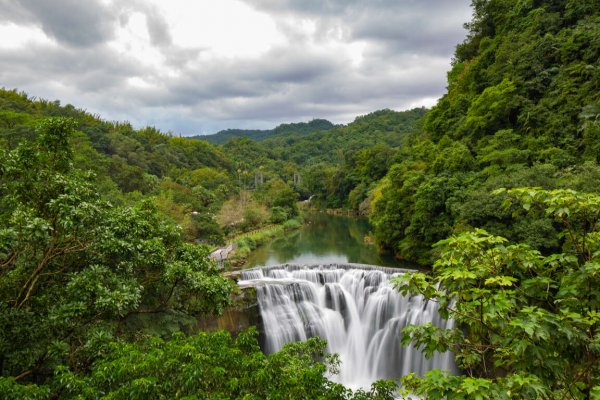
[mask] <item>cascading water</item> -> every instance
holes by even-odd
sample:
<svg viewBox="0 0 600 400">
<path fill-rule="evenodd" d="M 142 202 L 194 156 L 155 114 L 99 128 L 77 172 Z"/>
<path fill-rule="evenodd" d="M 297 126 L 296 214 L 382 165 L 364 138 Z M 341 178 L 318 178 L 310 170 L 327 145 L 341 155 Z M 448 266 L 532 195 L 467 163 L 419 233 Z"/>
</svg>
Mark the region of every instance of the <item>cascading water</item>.
<svg viewBox="0 0 600 400">
<path fill-rule="evenodd" d="M 334 379 L 350 387 L 367 387 L 376 379 L 395 378 L 414 372 L 421 375 L 434 367 L 458 373 L 451 353 L 437 354 L 429 360 L 424 358 L 420 351 L 411 346 L 400 346 L 401 329 L 410 324 L 423 324 L 428 322 L 443 328 L 451 328 L 452 322 L 443 320 L 438 316 L 437 303 L 424 301 L 421 296 L 406 297 L 401 295 L 390 286 L 389 278 L 395 274 L 406 272 L 396 269 L 353 264 L 318 266 L 287 265 L 259 268 L 242 271 L 242 279 L 238 284 L 243 287 L 252 286 L 256 288 L 265 337 L 264 351 L 268 353 L 277 351 L 286 343 L 319 336 L 328 342 L 328 351 L 339 354 L 341 363 L 340 372 Z"/>
</svg>

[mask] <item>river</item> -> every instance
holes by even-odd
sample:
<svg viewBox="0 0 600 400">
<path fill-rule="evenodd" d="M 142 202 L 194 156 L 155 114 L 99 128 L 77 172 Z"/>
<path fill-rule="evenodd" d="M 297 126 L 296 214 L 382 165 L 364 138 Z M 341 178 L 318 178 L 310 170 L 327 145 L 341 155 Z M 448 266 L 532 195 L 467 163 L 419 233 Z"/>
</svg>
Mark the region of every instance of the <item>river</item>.
<svg viewBox="0 0 600 400">
<path fill-rule="evenodd" d="M 391 287 L 390 278 L 407 270 L 384 267 L 415 267 L 378 253 L 374 245 L 366 243 L 364 239 L 371 229 L 367 220 L 349 217 L 333 216 L 322 213 L 306 214 L 304 226 L 299 230 L 259 248 L 250 255 L 238 283 L 242 287 L 255 287 L 260 313 L 261 346 L 266 353 L 276 352 L 286 343 L 318 336 L 327 341 L 327 351 L 338 354 L 341 363 L 339 373 L 331 378 L 353 389 L 366 388 L 377 379 L 393 379 L 411 373 L 422 375 L 434 367 L 458 373 L 451 353 L 437 354 L 431 359 L 424 358 L 420 351 L 410 346 L 405 347 L 400 344 L 401 330 L 408 325 L 429 323 L 445 329 L 453 328 L 453 322 L 442 320 L 437 312 L 438 303 L 425 301 L 422 296 L 403 296 Z"/>
<path fill-rule="evenodd" d="M 250 254 L 243 268 L 248 268 L 256 266 L 269 266 L 287 263 L 302 264 L 357 263 L 393 267 L 414 268 L 415 266 L 400 261 L 389 255 L 379 253 L 375 245 L 366 243 L 364 239 L 370 230 L 368 219 L 342 216 L 334 216 L 323 213 L 307 213 L 305 217 L 305 223 L 303 227 L 281 238 L 276 239 L 266 245 L 260 247 Z"/>
</svg>

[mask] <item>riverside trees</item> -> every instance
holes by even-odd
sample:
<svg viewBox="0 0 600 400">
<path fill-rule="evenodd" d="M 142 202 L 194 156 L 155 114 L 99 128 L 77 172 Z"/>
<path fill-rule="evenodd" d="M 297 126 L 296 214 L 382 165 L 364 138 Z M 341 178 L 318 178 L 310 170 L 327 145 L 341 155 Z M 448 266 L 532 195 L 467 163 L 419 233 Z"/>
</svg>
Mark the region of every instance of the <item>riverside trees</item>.
<svg viewBox="0 0 600 400">
<path fill-rule="evenodd" d="M 65 118 L 51 118 L 39 124 L 37 140 L 24 142 L 13 150 L 5 150 L 1 157 L 0 193 L 2 226 L 0 232 L 0 362 L 2 375 L 14 376 L 19 380 L 42 382 L 49 376 L 57 365 L 66 364 L 77 370 L 85 370 L 108 341 L 122 333 L 123 324 L 134 314 L 183 311 L 188 313 L 219 312 L 229 301 L 232 284 L 218 273 L 217 268 L 207 261 L 207 248 L 184 243 L 178 228 L 163 217 L 147 202 L 133 207 L 113 207 L 94 190 L 94 175 L 73 168 L 73 154 L 68 142 L 74 130 L 73 120 Z"/>
<path fill-rule="evenodd" d="M 509 244 L 506 239 L 480 230 L 453 236 L 436 244 L 442 249 L 431 276 L 420 273 L 400 275 L 394 282 L 403 294 L 419 294 L 439 303 L 442 317 L 455 319 L 457 329 L 443 330 L 430 325 L 406 327 L 403 343 L 421 346 L 426 353 L 454 350 L 458 366 L 465 371 L 465 376 L 449 376 L 438 370 L 431 371 L 424 377 L 409 376 L 402 379 L 407 390 L 430 399 L 451 399 L 478 398 L 509 399 L 513 398 L 582 399 L 598 398 L 600 394 L 600 231 L 600 196 L 580 193 L 570 190 L 544 190 L 532 188 L 508 189 L 507 203 L 518 201 L 527 213 L 540 214 L 559 226 L 563 252 L 545 255 L 525 244 Z"/>
<path fill-rule="evenodd" d="M 468 27 L 469 33 L 465 42 L 457 46 L 451 69 L 448 74 L 448 91 L 424 118 L 421 131 L 399 149 L 385 176 L 371 191 L 371 217 L 376 241 L 400 257 L 428 264 L 436 258 L 431 252 L 431 245 L 451 234 L 478 227 L 511 240 L 526 243 L 544 252 L 556 250 L 555 230 L 545 222 L 531 218 L 512 221 L 509 213 L 499 207 L 502 198 L 489 195 L 495 188 L 533 186 L 548 189 L 567 188 L 589 192 L 598 192 L 597 179 L 583 178 L 587 174 L 598 175 L 598 134 L 600 127 L 599 112 L 600 72 L 598 56 L 600 52 L 600 4 L 596 1 L 575 1 L 559 0 L 543 1 L 477 0 L 473 2 L 474 16 Z"/>
<path fill-rule="evenodd" d="M 113 206 L 95 191 L 95 174 L 74 169 L 71 142 L 75 127 L 73 119 L 58 117 L 44 120 L 38 126 L 35 139 L 24 141 L 11 150 L 3 149 L 0 161 L 0 399 L 99 398 L 128 399 L 134 398 L 293 399 L 391 399 L 394 384 L 379 382 L 369 391 L 351 391 L 329 380 L 324 373 L 335 370 L 336 357 L 325 355 L 325 343 L 318 339 L 289 345 L 280 352 L 266 357 L 259 349 L 255 331 L 244 332 L 234 341 L 228 333 L 197 333 L 190 336 L 169 331 L 171 324 L 205 313 L 218 313 L 229 303 L 233 284 L 207 259 L 207 248 L 183 242 L 180 230 L 146 200 L 134 206 Z M 155 331 L 136 328 L 135 318 L 140 315 L 155 315 Z"/>
</svg>

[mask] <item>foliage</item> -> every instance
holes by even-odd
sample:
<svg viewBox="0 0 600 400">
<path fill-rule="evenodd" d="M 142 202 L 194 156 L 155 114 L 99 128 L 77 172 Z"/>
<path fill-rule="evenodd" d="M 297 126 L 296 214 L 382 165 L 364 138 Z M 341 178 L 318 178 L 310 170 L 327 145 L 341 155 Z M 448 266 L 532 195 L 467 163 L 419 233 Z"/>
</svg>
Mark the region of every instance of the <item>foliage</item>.
<svg viewBox="0 0 600 400">
<path fill-rule="evenodd" d="M 225 332 L 205 333 L 187 337 L 179 333 L 167 341 L 156 338 L 134 343 L 112 343 L 103 358 L 94 363 L 89 374 L 83 375 L 64 367 L 57 368 L 55 379 L 50 386 L 20 385 L 9 379 L 0 378 L 0 393 L 5 394 L 17 393 L 27 399 L 48 399 L 51 393 L 65 399 L 95 399 L 99 398 L 124 399 L 200 398 L 205 399 L 356 399 L 393 399 L 394 384 L 390 382 L 377 382 L 368 393 L 362 390 L 354 393 L 325 377 L 328 371 L 335 371 L 337 364 L 336 356 L 325 354 L 326 344 L 322 339 L 312 338 L 304 343 L 290 343 L 277 353 L 266 356 L 260 350 L 255 329 L 243 332 L 235 339 Z"/>
<path fill-rule="evenodd" d="M 360 197 L 353 193 L 352 205 L 361 206 L 360 198 L 371 198 L 371 219 L 375 227 L 374 237 L 380 246 L 394 251 L 397 256 L 425 263 L 432 262 L 431 245 L 446 235 L 482 226 L 492 233 L 527 243 L 546 254 L 556 250 L 557 243 L 553 226 L 545 219 L 533 214 L 515 223 L 510 218 L 511 212 L 498 207 L 502 200 L 492 198 L 490 192 L 500 187 L 540 186 L 546 189 L 569 188 L 598 191 L 593 182 L 587 187 L 577 187 L 567 177 L 578 180 L 576 171 L 587 161 L 587 168 L 598 169 L 598 99 L 600 76 L 598 66 L 600 19 L 600 7 L 596 1 L 547 1 L 475 0 L 473 4 L 474 18 L 467 26 L 470 35 L 457 47 L 451 71 L 448 75 L 448 91 L 424 118 L 422 133 L 413 136 L 398 151 L 384 178 L 373 185 Z M 422 202 L 428 207 L 417 207 Z M 439 182 L 456 182 L 448 185 Z"/>
<path fill-rule="evenodd" d="M 597 288 L 600 284 L 600 233 L 597 225 L 600 218 L 600 196 L 567 190 L 543 190 L 532 187 L 497 191 L 508 194 L 506 206 L 516 200 L 528 213 L 536 209 L 561 226 L 564 251 L 546 256 L 524 244 L 509 244 L 506 239 L 480 230 L 462 233 L 439 242 L 437 246 L 443 250 L 434 265 L 433 276 L 420 273 L 400 275 L 394 282 L 402 294 L 419 294 L 440 304 L 440 315 L 446 319 L 453 319 L 457 325 L 455 329 L 445 330 L 428 325 L 404 328 L 403 344 L 416 344 L 429 356 L 437 351 L 454 350 L 458 365 L 466 374 L 462 376 L 450 376 L 438 370 L 431 371 L 424 377 L 409 376 L 402 379 L 407 390 L 431 399 L 452 398 L 590 398 L 600 392 L 600 335 L 600 299 Z"/>
<path fill-rule="evenodd" d="M 291 187 L 280 179 L 274 179 L 261 186 L 259 189 L 254 192 L 253 196 L 261 202 L 265 204 L 272 209 L 277 208 L 284 211 L 288 218 L 292 218 L 298 215 L 298 209 L 297 205 L 298 199 L 298 193 Z"/>
<path fill-rule="evenodd" d="M 194 136 L 193 138 L 206 141 L 213 144 L 223 144 L 234 138 L 241 137 L 252 139 L 256 141 L 260 141 L 278 136 L 290 134 L 299 135 L 303 135 L 318 131 L 324 131 L 329 130 L 335 127 L 331 122 L 321 119 L 314 119 L 308 122 L 282 124 L 271 130 L 254 130 L 228 129 L 209 135 Z"/>
<path fill-rule="evenodd" d="M 114 207 L 100 198 L 94 188 L 94 175 L 74 169 L 69 141 L 74 127 L 73 120 L 61 117 L 44 120 L 39 126 L 36 140 L 24 142 L 1 156 L 0 194 L 2 227 L 0 233 L 0 360 L 2 373 L 36 381 L 44 380 L 57 364 L 66 363 L 76 370 L 85 368 L 96 356 L 103 343 L 120 334 L 127 319 L 136 314 L 180 310 L 191 314 L 220 312 L 229 302 L 232 283 L 218 274 L 217 268 L 207 260 L 207 248 L 186 243 L 182 240 L 179 229 L 167 220 L 147 201 L 136 206 Z"/>
<path fill-rule="evenodd" d="M 235 142 L 222 148 L 200 141 L 177 137 L 163 133 L 152 127 L 135 130 L 129 123 L 107 122 L 69 105 L 61 106 L 59 102 L 34 99 L 16 91 L 0 90 L 0 134 L 7 149 L 15 149 L 20 142 L 31 141 L 37 137 L 36 124 L 42 123 L 46 115 L 67 116 L 76 123 L 78 131 L 72 133 L 71 148 L 75 169 L 94 172 L 96 186 L 105 198 L 118 205 L 133 204 L 143 198 L 151 198 L 160 210 L 181 226 L 186 240 L 212 244 L 223 243 L 225 226 L 219 226 L 213 217 L 228 199 L 236 195 L 240 190 L 255 189 L 255 172 L 262 174 L 261 182 L 268 184 L 272 180 L 277 181 L 283 178 L 291 180 L 297 168 L 289 163 L 274 159 L 270 153 L 258 145 L 255 149 L 248 141 Z M 279 135 L 298 131 L 307 132 L 327 127 L 318 120 L 307 124 L 290 124 L 275 128 Z M 294 214 L 295 205 L 291 205 L 289 218 Z M 270 194 L 277 195 L 276 189 Z M 252 225 L 243 229 L 253 229 Z"/>
</svg>

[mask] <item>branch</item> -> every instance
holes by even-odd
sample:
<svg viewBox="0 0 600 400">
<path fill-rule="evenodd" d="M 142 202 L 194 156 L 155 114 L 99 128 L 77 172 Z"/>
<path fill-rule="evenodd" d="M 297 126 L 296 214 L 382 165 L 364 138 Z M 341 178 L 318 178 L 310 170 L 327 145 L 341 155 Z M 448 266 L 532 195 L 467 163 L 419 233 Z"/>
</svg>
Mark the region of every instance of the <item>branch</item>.
<svg viewBox="0 0 600 400">
<path fill-rule="evenodd" d="M 13 263 L 17 257 L 18 253 L 18 252 L 14 251 L 16 252 L 11 253 L 9 257 L 4 262 L 0 263 L 0 268 L 3 268 Z"/>
<path fill-rule="evenodd" d="M 90 247 L 91 243 L 84 243 L 75 238 L 68 241 L 64 244 L 73 244 L 69 247 L 56 248 L 56 237 L 53 237 L 50 245 L 47 249 L 43 258 L 38 264 L 38 265 L 21 289 L 14 303 L 14 305 L 18 308 L 22 307 L 30 298 L 41 273 L 50 260 L 61 255 L 65 255 L 71 253 L 83 251 Z M 21 297 L 26 293 L 25 298 L 20 301 Z"/>
<path fill-rule="evenodd" d="M 52 258 L 51 254 L 54 248 L 54 244 L 52 243 L 47 249 L 44 256 L 25 283 L 19 292 L 17 297 L 14 302 L 14 304 L 18 309 L 23 305 L 25 301 L 19 301 L 23 294 L 27 291 L 28 294 L 27 299 L 30 294 L 37 279 L 38 274 L 43 270 L 48 261 Z"/>
<path fill-rule="evenodd" d="M 567 218 L 563 214 L 562 218 L 562 222 L 566 227 L 570 237 L 576 250 L 583 259 L 585 259 L 585 255 L 584 250 L 580 248 L 579 242 L 577 241 L 572 228 Z"/>
<path fill-rule="evenodd" d="M 173 284 L 173 285 L 170 290 L 168 295 L 165 300 L 161 302 L 161 307 L 165 308 L 168 302 L 171 298 L 173 294 L 175 289 L 179 283 L 179 279 L 175 279 L 175 281 Z"/>
<path fill-rule="evenodd" d="M 16 382 L 17 381 L 31 374 L 32 374 L 33 370 L 26 370 L 15 377 Z"/>
<path fill-rule="evenodd" d="M 31 284 L 23 301 L 16 307 L 19 308 L 28 301 L 36 284 L 38 280 L 41 275 L 39 273 L 34 279 Z"/>
</svg>

